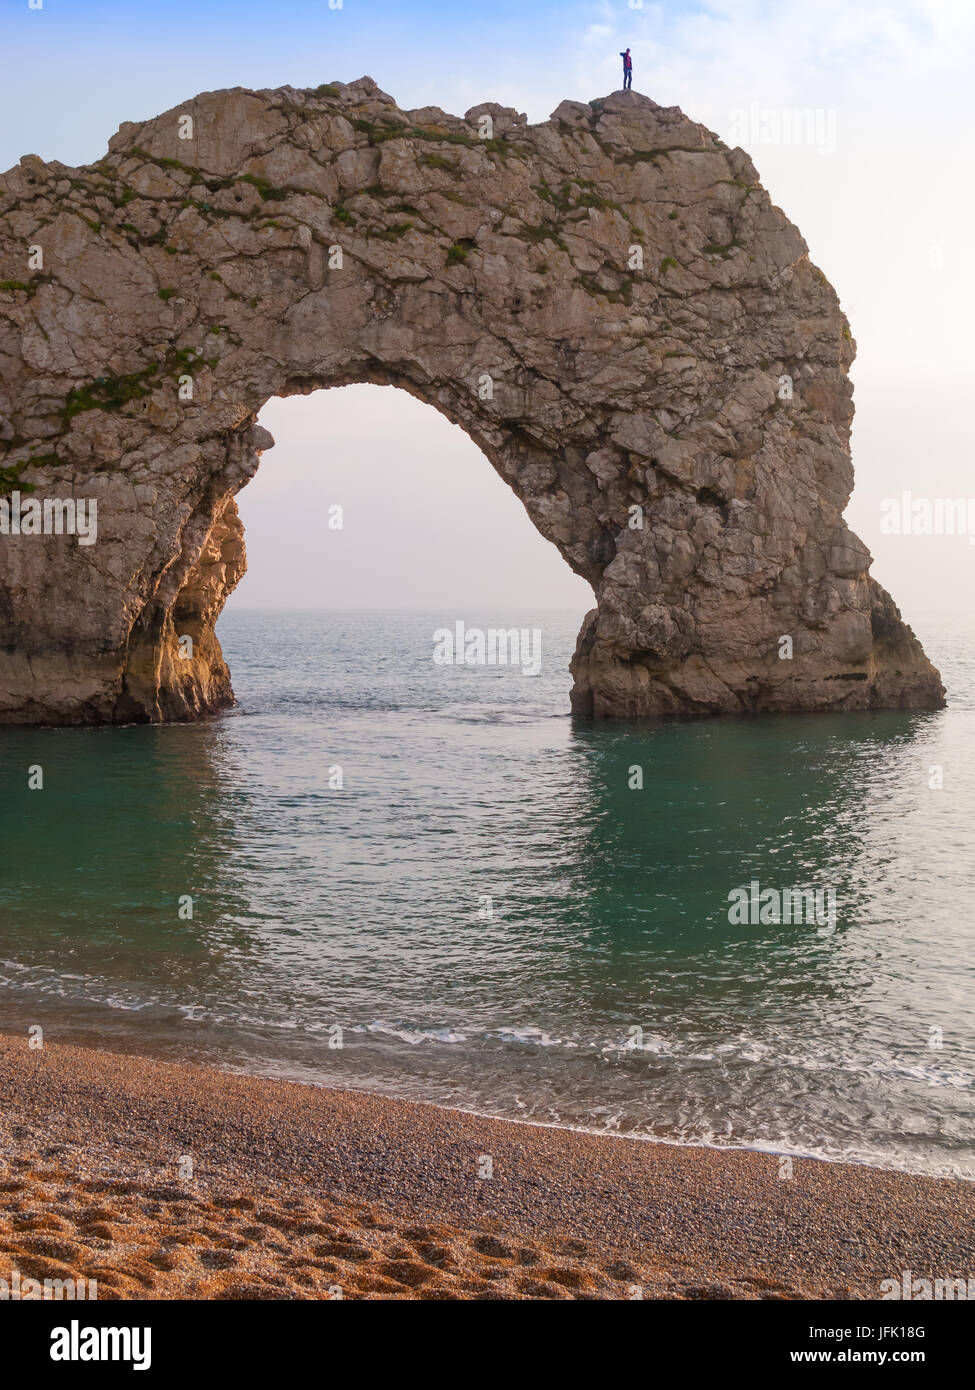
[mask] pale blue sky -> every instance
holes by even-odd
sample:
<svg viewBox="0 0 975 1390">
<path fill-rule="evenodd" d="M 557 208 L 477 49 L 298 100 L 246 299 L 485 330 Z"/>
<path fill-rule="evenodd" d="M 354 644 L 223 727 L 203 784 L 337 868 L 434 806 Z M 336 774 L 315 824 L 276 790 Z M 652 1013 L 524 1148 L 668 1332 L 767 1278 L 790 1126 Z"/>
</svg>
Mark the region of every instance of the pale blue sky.
<svg viewBox="0 0 975 1390">
<path fill-rule="evenodd" d="M 618 49 L 633 48 L 636 89 L 683 110 L 749 151 L 773 197 L 798 224 L 849 313 L 859 348 L 854 456 L 859 484 L 848 515 L 877 557 L 875 571 L 906 607 L 958 602 L 971 586 L 975 549 L 964 542 L 898 542 L 879 533 L 880 501 L 907 486 L 934 496 L 975 495 L 969 398 L 975 365 L 975 210 L 971 171 L 975 7 L 970 0 L 701 0 L 662 3 L 492 0 L 478 4 L 349 0 L 331 10 L 326 1 L 46 0 L 38 11 L 25 0 L 1 0 L 5 84 L 0 95 L 0 169 L 29 152 L 75 164 L 98 158 L 121 121 L 150 117 L 201 91 L 227 86 L 313 85 L 370 74 L 405 107 L 433 103 L 459 113 L 479 100 L 498 99 L 541 121 L 565 97 L 588 99 L 620 86 Z M 446 570 L 462 594 L 488 601 L 586 602 L 585 592 L 550 546 L 521 524 L 520 508 L 472 444 L 428 408 L 390 391 L 363 408 L 350 390 L 269 405 L 264 418 L 279 442 L 241 498 L 253 568 L 240 593 L 251 603 L 289 602 L 310 589 L 341 606 L 343 561 L 325 554 L 312 521 L 282 520 L 299 479 L 321 474 L 321 500 L 397 498 L 388 523 L 376 516 L 373 554 L 389 554 L 390 569 L 361 575 L 369 603 L 422 602 Z M 836 132 L 826 148 L 775 143 L 742 116 L 785 107 L 818 110 Z M 468 542 L 430 560 L 431 487 Z M 461 520 L 490 514 L 508 537 L 511 564 L 497 564 L 497 542 Z M 399 468 L 406 431 L 413 473 Z M 336 454 L 359 459 L 344 475 Z"/>
</svg>

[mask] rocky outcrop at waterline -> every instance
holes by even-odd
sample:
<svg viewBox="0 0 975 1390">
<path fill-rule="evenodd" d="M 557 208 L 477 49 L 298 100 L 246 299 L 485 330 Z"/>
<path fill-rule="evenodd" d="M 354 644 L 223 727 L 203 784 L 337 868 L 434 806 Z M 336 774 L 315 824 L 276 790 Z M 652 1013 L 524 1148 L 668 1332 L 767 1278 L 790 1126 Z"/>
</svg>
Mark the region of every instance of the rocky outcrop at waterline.
<svg viewBox="0 0 975 1390">
<path fill-rule="evenodd" d="M 360 381 L 399 385 L 464 427 L 596 598 L 573 659 L 573 707 L 600 716 L 942 704 L 941 681 L 888 596 L 869 576 L 870 556 L 841 517 L 851 491 L 851 329 L 798 232 L 763 191 L 750 159 L 680 113 L 628 92 L 587 104 L 566 101 L 541 125 L 489 102 L 456 119 L 434 107 L 405 111 L 368 79 L 309 90 L 208 92 L 149 122 L 123 125 L 101 160 L 77 170 L 29 155 L 0 179 L 0 522 L 10 532 L 32 498 L 43 530 L 45 503 L 79 499 L 97 501 L 97 541 L 80 545 L 72 534 L 0 534 L 0 721 L 71 723 L 187 718 L 226 706 L 234 698 L 213 625 L 246 564 L 235 498 L 273 442 L 256 420 L 267 399 Z"/>
</svg>

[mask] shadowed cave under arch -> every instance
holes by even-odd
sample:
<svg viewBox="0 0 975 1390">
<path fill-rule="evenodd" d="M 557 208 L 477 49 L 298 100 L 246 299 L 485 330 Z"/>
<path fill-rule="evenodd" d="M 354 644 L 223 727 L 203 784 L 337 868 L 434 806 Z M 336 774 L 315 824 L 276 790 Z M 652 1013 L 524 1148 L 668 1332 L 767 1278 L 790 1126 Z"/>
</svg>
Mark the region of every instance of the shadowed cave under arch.
<svg viewBox="0 0 975 1390">
<path fill-rule="evenodd" d="M 599 717 L 825 708 L 939 707 L 942 683 L 889 596 L 869 576 L 870 555 L 842 520 L 851 489 L 852 336 L 833 292 L 798 233 L 763 191 L 751 161 L 679 112 L 627 91 L 588 104 L 566 101 L 541 125 L 489 102 L 457 118 L 432 107 L 405 112 L 366 78 L 316 89 L 208 92 L 149 122 L 123 125 L 102 160 L 78 170 L 29 155 L 0 179 L 1 432 L 7 492 L 98 499 L 99 541 L 83 548 L 66 535 L 0 536 L 0 720 L 10 723 L 93 723 L 192 718 L 228 706 L 234 695 L 213 626 L 245 563 L 236 497 L 272 441 L 256 420 L 268 399 L 363 381 L 399 386 L 465 429 L 596 598 L 572 662 L 574 711 Z M 179 636 L 194 636 L 193 659 L 180 659 Z M 792 659 L 780 660 L 781 636 L 792 637 Z"/>
</svg>

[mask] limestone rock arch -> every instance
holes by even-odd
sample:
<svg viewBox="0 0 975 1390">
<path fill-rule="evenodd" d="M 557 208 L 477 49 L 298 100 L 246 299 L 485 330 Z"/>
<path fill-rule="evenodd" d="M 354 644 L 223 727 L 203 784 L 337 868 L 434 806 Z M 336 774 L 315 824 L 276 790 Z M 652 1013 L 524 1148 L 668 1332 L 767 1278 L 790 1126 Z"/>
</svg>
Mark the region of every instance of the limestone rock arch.
<svg viewBox="0 0 975 1390">
<path fill-rule="evenodd" d="M 63 534 L 0 534 L 0 722 L 76 723 L 188 718 L 224 707 L 234 698 L 213 625 L 246 562 L 234 497 L 273 442 L 256 420 L 268 398 L 354 382 L 392 383 L 428 402 L 466 430 L 596 596 L 573 658 L 573 708 L 599 717 L 942 704 L 941 681 L 887 594 L 868 576 L 870 556 L 841 518 L 853 484 L 849 447 L 853 342 L 835 296 L 797 231 L 763 191 L 751 160 L 681 114 L 633 93 L 560 105 L 549 121 L 532 127 L 515 111 L 487 103 L 457 119 L 435 108 L 403 111 L 368 78 L 311 89 L 208 92 L 149 122 L 123 125 L 101 161 L 77 169 L 29 155 L 0 179 L 0 523 L 29 527 L 30 499 L 96 499 L 98 542 Z"/>
</svg>

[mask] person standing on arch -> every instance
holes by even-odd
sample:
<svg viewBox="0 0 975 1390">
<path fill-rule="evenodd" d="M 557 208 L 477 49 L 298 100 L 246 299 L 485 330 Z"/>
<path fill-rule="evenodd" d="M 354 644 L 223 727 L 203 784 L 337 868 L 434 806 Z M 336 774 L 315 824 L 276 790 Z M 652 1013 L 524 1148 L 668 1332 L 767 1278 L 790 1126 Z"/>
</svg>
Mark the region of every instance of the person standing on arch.
<svg viewBox="0 0 975 1390">
<path fill-rule="evenodd" d="M 632 87 L 632 61 L 630 49 L 628 48 L 619 55 L 623 58 L 623 71 L 624 75 L 623 90 L 630 90 Z"/>
</svg>

